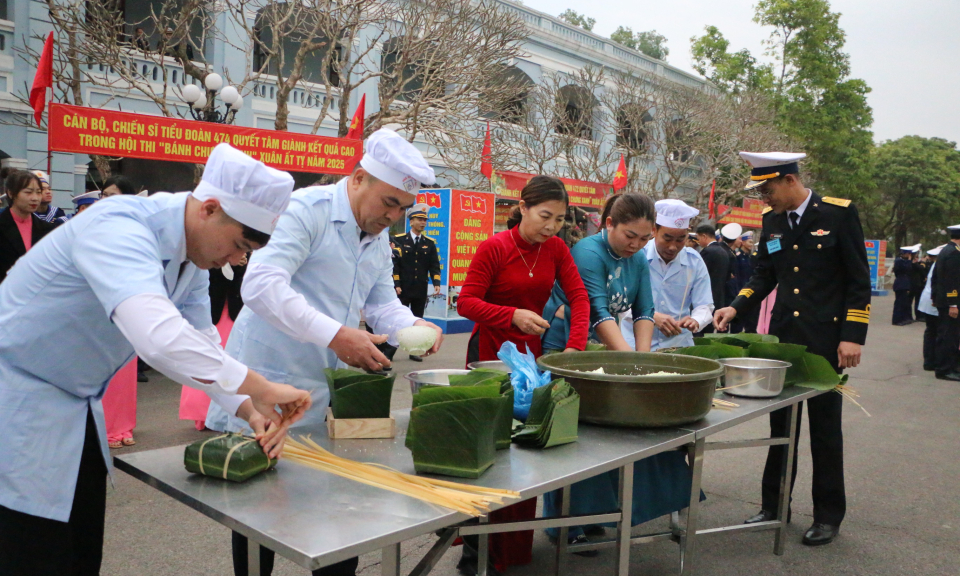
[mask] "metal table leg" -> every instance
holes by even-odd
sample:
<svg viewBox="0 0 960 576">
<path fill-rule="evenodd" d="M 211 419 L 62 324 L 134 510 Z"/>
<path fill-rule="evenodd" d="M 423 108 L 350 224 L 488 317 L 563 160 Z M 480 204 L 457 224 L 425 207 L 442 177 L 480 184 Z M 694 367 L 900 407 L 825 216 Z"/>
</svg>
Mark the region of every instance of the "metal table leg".
<svg viewBox="0 0 960 576">
<path fill-rule="evenodd" d="M 489 556 L 489 534 L 480 534 L 478 537 L 478 576 L 487 576 Z M 489 515 L 485 515 L 480 517 L 478 521 L 482 524 L 489 522 Z"/>
<path fill-rule="evenodd" d="M 616 576 L 629 576 L 629 563 L 632 523 L 632 509 L 633 475 L 634 463 L 630 462 L 621 468 L 619 482 L 620 491 L 619 498 L 620 502 L 621 518 L 617 524 L 617 555 Z"/>
<path fill-rule="evenodd" d="M 400 543 L 387 546 L 382 549 L 381 572 L 382 576 L 400 576 Z"/>
<path fill-rule="evenodd" d="M 702 481 L 703 462 L 705 450 L 706 438 L 701 438 L 687 448 L 692 464 L 692 477 L 690 499 L 686 517 L 686 526 L 680 544 L 680 574 L 688 573 L 692 571 L 694 556 L 694 542 L 696 538 L 698 526 L 698 519 Z"/>
<path fill-rule="evenodd" d="M 556 576 L 563 576 L 567 562 L 566 558 L 568 542 L 569 527 L 563 526 L 559 528 L 556 550 Z M 561 493 L 561 505 L 560 516 L 568 516 L 570 512 L 570 508 L 571 486 L 566 486 L 560 489 Z"/>
<path fill-rule="evenodd" d="M 791 483 L 793 468 L 793 463 L 798 421 L 799 403 L 792 404 L 789 425 L 789 433 L 785 459 L 782 466 L 779 499 L 779 505 L 777 513 L 777 520 L 781 523 L 775 533 L 774 554 L 783 555 L 785 546 L 787 518 L 789 517 L 789 512 L 791 493 Z"/>
<path fill-rule="evenodd" d="M 248 538 L 247 541 L 247 557 L 248 561 L 247 570 L 248 576 L 259 576 L 260 570 L 261 547 L 259 544 Z"/>
</svg>

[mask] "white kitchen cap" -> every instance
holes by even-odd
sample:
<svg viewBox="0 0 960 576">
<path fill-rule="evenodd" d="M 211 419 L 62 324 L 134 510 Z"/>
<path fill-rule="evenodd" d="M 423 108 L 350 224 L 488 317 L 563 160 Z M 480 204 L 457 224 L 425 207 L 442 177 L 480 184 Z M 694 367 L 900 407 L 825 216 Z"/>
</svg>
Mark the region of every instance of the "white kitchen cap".
<svg viewBox="0 0 960 576">
<path fill-rule="evenodd" d="M 374 177 L 394 187 L 413 195 L 420 189 L 421 183 L 429 185 L 435 183 L 435 173 L 417 149 L 409 142 L 392 130 L 381 128 L 372 134 L 365 142 L 365 153 L 360 162 L 361 167 Z"/>
<path fill-rule="evenodd" d="M 661 226 L 672 228 L 685 229 L 689 228 L 690 220 L 699 214 L 699 210 L 688 205 L 678 199 L 666 199 L 655 202 L 655 207 L 657 214 L 656 223 Z"/>
<path fill-rule="evenodd" d="M 736 240 L 742 234 L 743 230 L 741 225 L 737 223 L 729 223 L 721 228 L 720 232 L 723 237 L 728 240 Z"/>
<path fill-rule="evenodd" d="M 272 168 L 225 143 L 221 143 L 214 148 L 208 159 L 201 181 L 193 193 L 194 197 L 202 201 L 213 198 L 218 200 L 226 214 L 243 224 L 266 234 L 272 234 L 279 216 L 286 210 L 295 181 L 288 173 Z"/>
</svg>

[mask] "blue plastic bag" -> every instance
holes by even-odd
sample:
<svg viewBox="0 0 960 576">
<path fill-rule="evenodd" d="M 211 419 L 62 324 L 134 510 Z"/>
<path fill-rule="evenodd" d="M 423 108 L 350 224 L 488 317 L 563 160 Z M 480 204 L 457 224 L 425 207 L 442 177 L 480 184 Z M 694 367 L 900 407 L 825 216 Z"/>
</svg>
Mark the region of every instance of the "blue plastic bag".
<svg viewBox="0 0 960 576">
<path fill-rule="evenodd" d="M 507 341 L 501 347 L 497 355 L 500 360 L 511 368 L 511 383 L 514 389 L 514 418 L 521 421 L 526 421 L 532 402 L 533 390 L 550 383 L 552 379 L 550 371 L 542 372 L 538 369 L 534 355 L 527 349 L 525 354 L 521 353 L 513 342 Z"/>
</svg>

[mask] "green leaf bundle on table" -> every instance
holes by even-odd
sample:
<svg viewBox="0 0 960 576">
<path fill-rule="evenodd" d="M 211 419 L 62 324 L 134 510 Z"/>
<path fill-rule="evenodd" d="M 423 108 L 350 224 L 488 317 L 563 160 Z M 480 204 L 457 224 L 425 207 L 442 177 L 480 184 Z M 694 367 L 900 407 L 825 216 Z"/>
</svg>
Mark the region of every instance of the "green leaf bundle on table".
<svg viewBox="0 0 960 576">
<path fill-rule="evenodd" d="M 277 461 L 268 457 L 255 439 L 232 433 L 200 440 L 185 447 L 184 464 L 188 472 L 224 479 L 235 482 L 243 482 L 273 467 Z"/>
<path fill-rule="evenodd" d="M 390 417 L 390 405 L 395 375 L 387 375 L 370 374 L 348 369 L 324 369 L 331 396 L 331 409 L 335 419 L 366 419 Z"/>
<path fill-rule="evenodd" d="M 578 437 L 578 423 L 580 398 L 576 391 L 564 379 L 558 379 L 545 386 L 534 389 L 530 413 L 525 423 L 514 430 L 513 441 L 521 446 L 536 448 L 547 448 L 576 441 Z"/>
</svg>

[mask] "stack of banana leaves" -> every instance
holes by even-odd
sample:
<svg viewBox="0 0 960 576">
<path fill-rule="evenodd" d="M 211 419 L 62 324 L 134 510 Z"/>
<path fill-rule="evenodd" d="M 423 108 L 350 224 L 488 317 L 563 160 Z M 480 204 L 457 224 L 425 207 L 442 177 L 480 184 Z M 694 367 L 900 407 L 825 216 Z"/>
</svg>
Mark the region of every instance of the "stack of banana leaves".
<svg viewBox="0 0 960 576">
<path fill-rule="evenodd" d="M 526 422 L 514 428 L 513 441 L 519 445 L 534 448 L 547 448 L 576 441 L 578 437 L 578 422 L 580 397 L 572 387 L 562 379 L 556 379 L 549 384 L 535 389 L 533 393 L 529 416 Z"/>
<path fill-rule="evenodd" d="M 513 391 L 508 374 L 501 371 L 480 369 L 464 375 L 450 376 L 450 386 L 424 386 L 414 397 L 405 444 L 412 452 L 415 468 L 418 473 L 430 473 L 471 478 L 477 478 L 493 464 L 496 449 L 509 447 L 512 421 Z"/>
<path fill-rule="evenodd" d="M 390 405 L 395 375 L 387 376 L 367 373 L 346 369 L 324 369 L 331 396 L 331 408 L 335 419 L 345 419 L 389 418 L 390 414 Z"/>
<path fill-rule="evenodd" d="M 820 390 L 832 390 L 846 383 L 848 376 L 837 374 L 824 357 L 806 351 L 806 345 L 780 343 L 777 336 L 747 333 L 729 335 L 718 333 L 707 335 L 703 338 L 696 338 L 694 346 L 674 350 L 669 353 L 688 355 L 712 359 L 744 357 L 771 359 L 789 362 L 792 366 L 786 371 L 785 386 L 793 385 Z"/>
<path fill-rule="evenodd" d="M 184 460 L 185 468 L 190 472 L 241 483 L 276 465 L 277 460 L 269 458 L 255 439 L 232 433 L 199 440 L 185 447 Z"/>
</svg>

